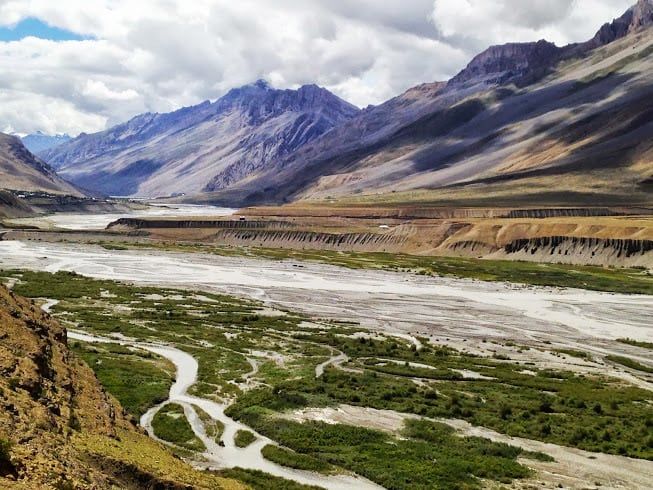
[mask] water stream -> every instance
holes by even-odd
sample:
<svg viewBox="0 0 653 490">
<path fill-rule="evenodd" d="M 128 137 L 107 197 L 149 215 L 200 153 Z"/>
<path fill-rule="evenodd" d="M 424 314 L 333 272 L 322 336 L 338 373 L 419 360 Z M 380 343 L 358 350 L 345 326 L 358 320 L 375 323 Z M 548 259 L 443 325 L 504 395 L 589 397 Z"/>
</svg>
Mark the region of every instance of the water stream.
<svg viewBox="0 0 653 490">
<path fill-rule="evenodd" d="M 176 366 L 176 380 L 170 389 L 169 398 L 163 403 L 152 408 L 141 417 L 140 424 L 155 438 L 152 428 L 152 419 L 159 410 L 168 403 L 176 403 L 182 406 L 195 434 L 207 448 L 203 455 L 207 462 L 206 469 L 222 469 L 238 467 L 260 471 L 308 485 L 313 485 L 333 490 L 358 489 L 377 489 L 381 487 L 365 479 L 351 475 L 322 475 L 317 473 L 286 468 L 266 460 L 261 453 L 263 447 L 274 442 L 245 425 L 230 418 L 224 412 L 228 405 L 191 395 L 187 392 L 197 379 L 198 364 L 195 358 L 180 350 L 169 346 L 145 343 L 122 339 L 114 339 L 95 336 L 77 331 L 69 331 L 68 335 L 70 339 L 93 343 L 114 343 L 148 351 L 165 358 Z M 223 447 L 207 435 L 205 428 L 194 407 L 199 407 L 213 419 L 221 422 L 225 428 L 222 437 Z M 233 440 L 239 430 L 248 430 L 256 434 L 257 440 L 246 448 L 238 448 Z M 46 305 L 46 312 L 57 303 L 49 300 Z"/>
</svg>

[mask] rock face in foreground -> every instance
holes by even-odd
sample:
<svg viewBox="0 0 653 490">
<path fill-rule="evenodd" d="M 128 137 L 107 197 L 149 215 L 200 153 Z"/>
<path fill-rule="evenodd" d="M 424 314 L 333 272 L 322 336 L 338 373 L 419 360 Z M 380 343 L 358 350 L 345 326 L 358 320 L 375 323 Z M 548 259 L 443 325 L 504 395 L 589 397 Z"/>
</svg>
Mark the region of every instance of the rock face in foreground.
<svg viewBox="0 0 653 490">
<path fill-rule="evenodd" d="M 76 431 L 116 438 L 118 428 L 129 429 L 130 425 L 122 414 L 122 410 L 100 387 L 92 371 L 69 351 L 66 342 L 66 331 L 32 303 L 19 298 L 0 286 L 0 395 L 0 443 L 10 450 L 5 452 L 0 477 L 31 484 L 35 488 L 43 488 L 47 485 L 70 484 L 96 480 L 100 485 L 104 478 L 79 460 L 67 441 Z"/>
<path fill-rule="evenodd" d="M 68 350 L 66 330 L 31 302 L 18 297 L 0 284 L 0 488 L 59 490 L 76 489 L 130 489 L 153 488 L 176 490 L 199 488 L 242 488 L 238 483 L 196 472 L 138 430 L 126 417 L 118 403 L 103 390 L 91 369 Z"/>
<path fill-rule="evenodd" d="M 65 177 L 83 187 L 111 195 L 166 196 L 176 194 L 190 194 L 221 189 L 255 174 L 270 163 L 292 152 L 357 114 L 359 110 L 326 90 L 314 85 L 303 86 L 297 90 L 275 90 L 262 80 L 231 91 L 213 103 L 207 102 L 166 114 L 144 114 L 101 133 L 81 136 L 40 155 Z"/>
</svg>

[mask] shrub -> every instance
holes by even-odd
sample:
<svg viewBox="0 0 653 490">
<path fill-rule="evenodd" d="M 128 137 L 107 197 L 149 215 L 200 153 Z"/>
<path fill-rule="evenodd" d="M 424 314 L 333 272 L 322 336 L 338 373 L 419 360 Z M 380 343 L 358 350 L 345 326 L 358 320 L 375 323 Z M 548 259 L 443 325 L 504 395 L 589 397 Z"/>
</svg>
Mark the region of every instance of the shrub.
<svg viewBox="0 0 653 490">
<path fill-rule="evenodd" d="M 234 440 L 236 446 L 240 448 L 244 448 L 250 445 L 256 440 L 256 436 L 252 432 L 245 430 L 239 430 L 236 434 Z"/>
<path fill-rule="evenodd" d="M 552 404 L 550 400 L 546 399 L 540 403 L 539 411 L 543 413 L 552 413 L 553 411 Z"/>
<path fill-rule="evenodd" d="M 509 418 L 512 414 L 512 409 L 510 406 L 506 405 L 502 405 L 500 408 L 500 417 L 505 420 Z"/>
<path fill-rule="evenodd" d="M 11 442 L 4 439 L 0 439 L 0 476 L 4 476 L 15 473 L 15 469 L 11 460 L 11 450 L 12 446 Z"/>
<path fill-rule="evenodd" d="M 546 423 L 541 428 L 541 432 L 542 436 L 549 436 L 551 433 L 552 432 L 550 424 Z"/>
</svg>

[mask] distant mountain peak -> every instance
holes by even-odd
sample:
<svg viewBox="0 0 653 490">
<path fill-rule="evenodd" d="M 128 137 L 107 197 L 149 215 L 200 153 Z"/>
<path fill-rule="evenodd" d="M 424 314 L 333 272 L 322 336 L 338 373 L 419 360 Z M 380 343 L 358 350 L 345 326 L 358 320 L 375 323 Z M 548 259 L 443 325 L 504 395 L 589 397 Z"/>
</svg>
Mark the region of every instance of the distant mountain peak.
<svg viewBox="0 0 653 490">
<path fill-rule="evenodd" d="M 588 42 L 581 45 L 590 49 L 611 43 L 615 40 L 642 29 L 653 25 L 653 0 L 640 0 L 630 8 L 620 17 L 603 25 L 596 34 L 593 39 Z"/>
<path fill-rule="evenodd" d="M 603 25 L 592 39 L 587 42 L 560 47 L 546 40 L 522 43 L 510 43 L 502 45 L 492 46 L 475 57 L 468 66 L 452 79 L 449 84 L 455 86 L 481 84 L 502 84 L 511 81 L 520 84 L 526 84 L 540 78 L 551 67 L 563 59 L 578 55 L 582 55 L 588 51 L 605 45 L 630 34 L 653 25 L 653 0 L 639 0 L 620 17 Z"/>
<path fill-rule="evenodd" d="M 554 44 L 545 40 L 535 42 L 521 43 L 514 43 L 492 46 L 475 57 L 466 68 L 453 78 L 449 83 L 454 86 L 466 83 L 503 83 L 508 80 L 523 77 L 534 71 L 551 65 L 552 61 L 558 57 L 561 49 Z"/>
<path fill-rule="evenodd" d="M 269 90 L 273 89 L 273 88 L 269 82 L 263 79 L 257 79 L 252 85 L 258 88 L 264 89 L 265 90 Z"/>
<path fill-rule="evenodd" d="M 67 144 L 43 153 L 43 157 L 66 177 L 84 187 L 108 194 L 158 196 L 181 192 L 189 194 L 222 188 L 256 173 L 272 162 L 315 139 L 358 114 L 359 109 L 317 85 L 305 85 L 296 90 L 273 88 L 265 79 L 257 81 L 231 90 L 214 102 L 205 102 L 168 113 L 156 114 L 142 114 L 100 133 L 80 136 Z"/>
<path fill-rule="evenodd" d="M 35 154 L 54 148 L 71 140 L 71 137 L 67 134 L 63 134 L 49 135 L 40 130 L 39 130 L 34 133 L 20 137 L 20 138 L 27 149 L 31 152 Z"/>
</svg>

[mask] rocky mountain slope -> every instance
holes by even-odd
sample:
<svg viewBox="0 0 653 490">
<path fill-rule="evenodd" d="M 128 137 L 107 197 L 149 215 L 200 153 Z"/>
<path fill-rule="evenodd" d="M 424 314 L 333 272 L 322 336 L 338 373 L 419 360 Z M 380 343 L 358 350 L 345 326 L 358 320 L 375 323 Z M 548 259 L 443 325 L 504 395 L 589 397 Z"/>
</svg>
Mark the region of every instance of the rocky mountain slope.
<svg viewBox="0 0 653 490">
<path fill-rule="evenodd" d="M 24 191 L 38 191 L 56 194 L 64 194 L 78 196 L 82 195 L 81 191 L 58 176 L 48 165 L 28 151 L 18 137 L 0 133 L 0 189 Z"/>
<path fill-rule="evenodd" d="M 561 204 L 650 203 L 653 189 L 653 81 L 653 0 L 641 0 L 621 17 L 603 26 L 589 42 L 559 47 L 545 41 L 491 47 L 473 59 L 465 69 L 446 84 L 436 84 L 412 90 L 358 116 L 270 166 L 254 178 L 204 198 L 209 201 L 241 204 L 283 202 L 300 199 L 346 199 L 360 201 L 427 201 L 480 203 L 485 200 L 507 204 Z"/>
<path fill-rule="evenodd" d="M 0 285 L 0 421 L 0 488 L 35 489 L 97 489 L 122 488 L 126 489 L 149 488 L 181 489 L 192 488 L 244 488 L 235 482 L 194 471 L 138 430 L 127 419 L 118 403 L 103 391 L 91 369 L 68 350 L 66 331 L 33 303 L 18 297 Z"/>
<path fill-rule="evenodd" d="M 34 153 L 42 152 L 56 147 L 73 139 L 68 134 L 54 135 L 48 135 L 38 131 L 38 132 L 22 137 L 21 139 L 26 148 L 31 152 Z"/>
<path fill-rule="evenodd" d="M 275 90 L 265 82 L 259 81 L 254 84 L 235 89 L 213 103 L 207 102 L 166 114 L 144 114 L 101 133 L 80 136 L 73 140 L 41 154 L 62 176 L 83 187 L 113 195 L 161 196 L 219 190 L 242 180 L 273 162 L 285 156 L 356 115 L 359 110 L 320 87 L 311 85 L 295 90 Z"/>
</svg>

